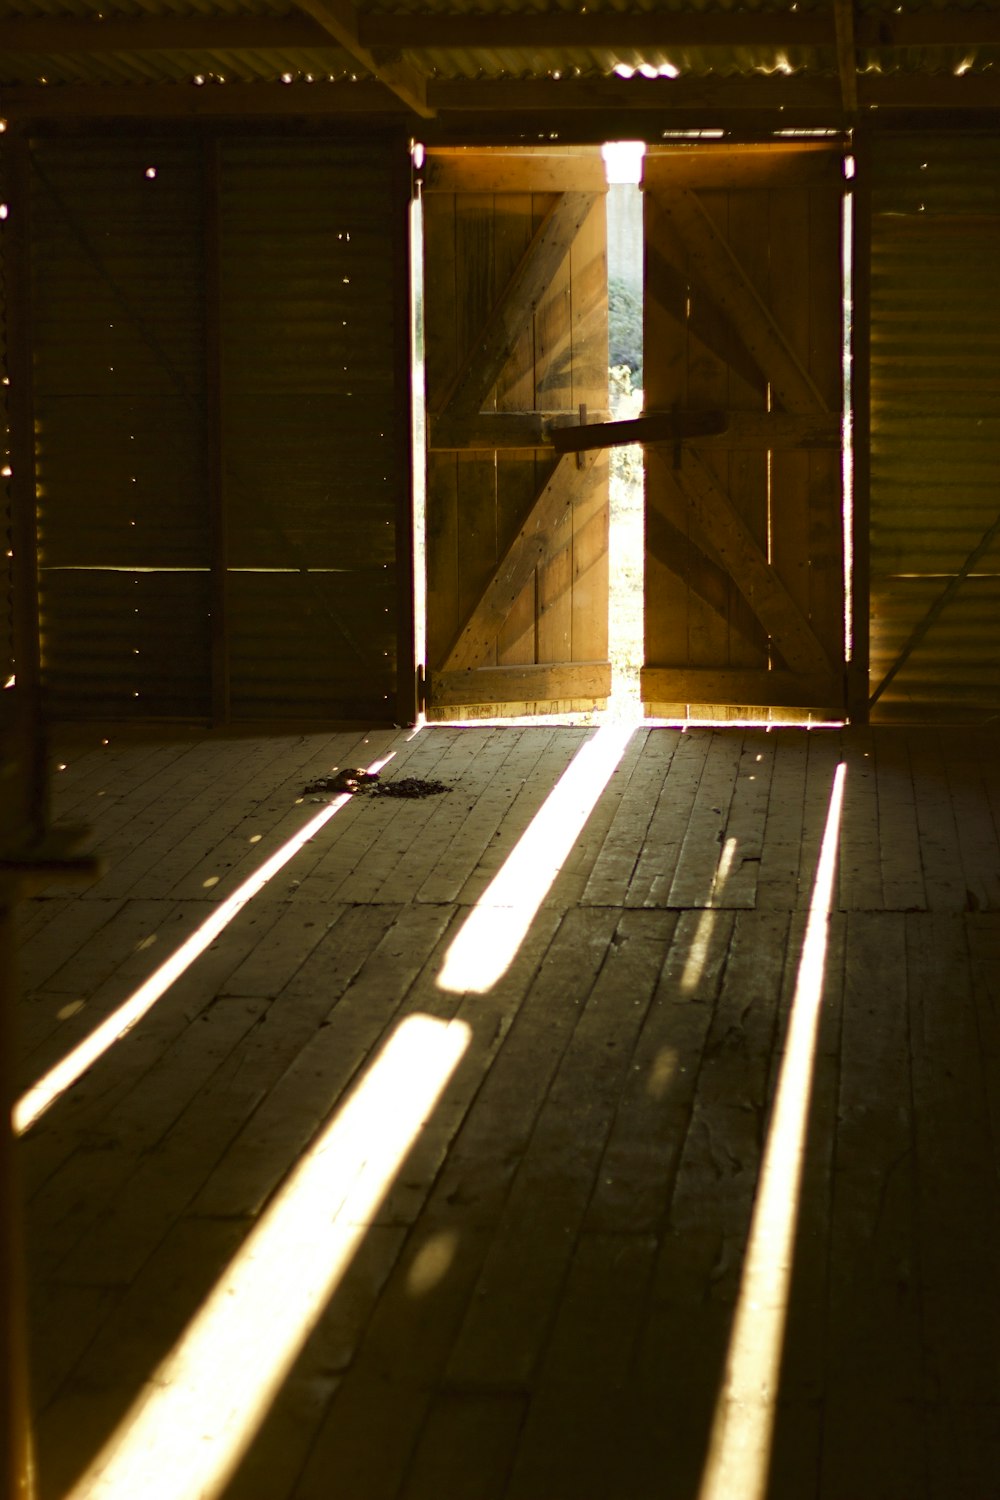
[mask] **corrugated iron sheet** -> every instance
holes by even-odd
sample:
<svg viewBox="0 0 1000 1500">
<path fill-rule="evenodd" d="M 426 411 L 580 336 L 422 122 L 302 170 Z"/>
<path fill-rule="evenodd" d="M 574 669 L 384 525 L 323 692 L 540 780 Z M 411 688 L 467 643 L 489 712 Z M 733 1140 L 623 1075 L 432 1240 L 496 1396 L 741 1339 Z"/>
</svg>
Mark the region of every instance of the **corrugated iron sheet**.
<svg viewBox="0 0 1000 1500">
<path fill-rule="evenodd" d="M 1000 514 L 1000 140 L 993 136 L 881 140 L 876 144 L 872 267 L 872 685 L 878 686 L 916 629 Z M 978 562 L 877 703 L 879 717 L 975 717 L 1000 711 L 1000 539 Z"/>
<path fill-rule="evenodd" d="M 394 236 L 402 225 L 388 145 L 228 139 L 220 148 L 224 490 L 229 522 L 231 677 L 234 713 L 248 717 L 391 718 L 394 704 L 397 613 L 395 547 L 400 474 L 396 439 L 395 332 Z M 33 272 L 35 288 L 38 509 L 43 676 L 56 713 L 191 717 L 207 714 L 210 703 L 210 568 L 212 555 L 206 421 L 205 187 L 200 146 L 175 140 L 113 141 L 104 138 L 38 143 L 33 166 Z"/>
<path fill-rule="evenodd" d="M 234 713 L 257 718 L 293 713 L 346 717 L 387 717 L 396 689 L 396 505 L 404 476 L 398 472 L 394 435 L 396 406 L 393 236 L 401 218 L 394 202 L 390 147 L 285 141 L 223 144 L 222 155 L 223 421 L 231 565 L 232 648 L 231 677 Z"/>
<path fill-rule="evenodd" d="M 437 81 L 611 78 L 620 69 L 676 70 L 680 77 L 698 78 L 810 73 L 816 77 L 837 78 L 837 59 L 832 39 L 825 46 L 776 48 L 755 46 L 646 48 L 567 46 L 543 49 L 516 45 L 473 47 L 413 46 L 404 57 Z M 0 85 L 29 85 L 190 83 L 199 78 L 207 84 L 292 81 L 341 82 L 371 77 L 358 61 L 331 40 L 329 46 L 226 50 L 83 52 L 8 52 L 0 61 Z M 3 0 L 0 16 L 30 18 L 86 17 L 107 19 L 278 17 L 299 14 L 279 0 L 109 0 Z M 884 73 L 975 74 L 1000 66 L 1000 48 L 910 47 L 859 51 L 859 70 Z M 794 13 L 797 19 L 815 14 L 832 23 L 829 0 L 657 0 L 590 0 L 587 15 L 711 12 Z M 449 0 L 437 8 L 427 0 L 404 0 L 396 5 L 358 5 L 365 16 L 418 15 L 433 11 L 459 16 L 579 14 L 578 0 L 511 6 L 508 0 Z M 906 15 L 943 10 L 976 12 L 975 0 L 953 5 L 937 0 L 907 0 Z M 857 9 L 865 16 L 895 16 L 882 0 L 862 0 Z"/>
<path fill-rule="evenodd" d="M 77 140 L 37 144 L 33 158 L 32 234 L 42 675 L 56 713 L 205 714 L 208 706 L 208 547 L 202 287 L 201 173 L 198 147 L 175 141 L 123 142 Z"/>
</svg>

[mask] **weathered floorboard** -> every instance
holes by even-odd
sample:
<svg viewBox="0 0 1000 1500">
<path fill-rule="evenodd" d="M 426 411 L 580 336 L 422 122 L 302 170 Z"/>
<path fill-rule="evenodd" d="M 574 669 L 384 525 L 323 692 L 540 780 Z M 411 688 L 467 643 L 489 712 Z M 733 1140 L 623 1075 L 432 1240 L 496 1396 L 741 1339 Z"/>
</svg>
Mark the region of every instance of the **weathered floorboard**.
<svg viewBox="0 0 1000 1500">
<path fill-rule="evenodd" d="M 1000 1133 L 1000 779 L 994 735 L 870 729 L 636 728 L 610 781 L 572 845 L 503 974 L 484 993 L 446 990 L 438 980 L 451 943 L 593 730 L 578 726 L 428 726 L 413 734 L 147 738 L 66 749 L 56 808 L 90 821 L 109 868 L 97 882 L 23 903 L 21 1073 L 29 1085 L 116 1011 L 288 837 L 325 813 L 330 798 L 301 788 L 336 765 L 390 755 L 384 775 L 438 777 L 452 790 L 423 800 L 347 798 L 139 1021 L 52 1104 L 21 1142 L 27 1194 L 33 1374 L 41 1500 L 60 1500 L 155 1372 L 303 1157 L 406 1017 L 431 1016 L 465 1039 L 454 1074 L 360 1222 L 358 1250 L 292 1361 L 219 1500 L 438 1500 L 626 1500 L 697 1493 L 740 1288 L 746 1246 L 838 765 L 847 773 L 821 986 L 771 1460 L 769 1500 L 984 1500 L 996 1486 L 1000 1405 L 997 1176 Z"/>
</svg>

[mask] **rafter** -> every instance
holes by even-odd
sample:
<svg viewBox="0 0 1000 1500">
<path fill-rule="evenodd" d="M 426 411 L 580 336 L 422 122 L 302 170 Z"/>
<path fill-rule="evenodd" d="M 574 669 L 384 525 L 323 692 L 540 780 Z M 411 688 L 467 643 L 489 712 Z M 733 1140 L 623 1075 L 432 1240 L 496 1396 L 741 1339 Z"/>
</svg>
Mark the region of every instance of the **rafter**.
<svg viewBox="0 0 1000 1500">
<path fill-rule="evenodd" d="M 379 60 L 359 38 L 359 14 L 350 0 L 297 0 L 299 8 L 312 17 L 329 35 L 349 52 L 363 68 L 370 72 L 410 108 L 423 118 L 432 118 L 436 112 L 428 102 L 426 76 L 406 60 Z"/>
</svg>

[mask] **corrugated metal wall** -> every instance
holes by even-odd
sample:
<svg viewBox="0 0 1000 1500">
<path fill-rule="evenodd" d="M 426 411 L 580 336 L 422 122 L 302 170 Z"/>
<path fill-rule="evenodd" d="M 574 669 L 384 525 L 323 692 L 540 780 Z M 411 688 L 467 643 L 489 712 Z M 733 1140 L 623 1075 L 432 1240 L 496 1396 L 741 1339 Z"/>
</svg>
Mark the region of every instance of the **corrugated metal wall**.
<svg viewBox="0 0 1000 1500">
<path fill-rule="evenodd" d="M 1000 527 L 990 536 L 1000 517 L 1000 140 L 996 136 L 910 137 L 877 139 L 873 152 L 871 560 L 871 678 L 875 719 L 972 721 L 1000 714 Z"/>
<path fill-rule="evenodd" d="M 384 146 L 293 141 L 230 143 L 222 147 L 221 263 L 224 479 L 230 553 L 231 695 L 235 715 L 310 714 L 318 704 L 336 704 L 338 717 L 385 718 L 394 699 L 396 666 L 396 506 L 401 482 L 393 435 L 395 426 L 392 163 Z"/>
<path fill-rule="evenodd" d="M 397 626 L 396 557 L 397 505 L 408 484 L 398 438 L 398 352 L 394 265 L 403 216 L 393 203 L 393 147 L 297 140 L 229 140 L 219 145 L 217 177 L 202 142 L 192 137 L 123 142 L 107 138 L 34 143 L 32 212 L 42 675 L 55 715 L 205 717 L 226 698 L 211 672 L 225 675 L 232 718 L 394 718 Z M 223 558 L 227 564 L 221 652 L 218 587 Z M 208 387 L 220 369 L 221 393 Z"/>
<path fill-rule="evenodd" d="M 200 159 L 196 144 L 74 140 L 35 144 L 32 203 L 36 429 L 42 676 L 55 715 L 204 716 L 209 708 L 208 543 L 204 449 L 205 427 Z"/>
</svg>

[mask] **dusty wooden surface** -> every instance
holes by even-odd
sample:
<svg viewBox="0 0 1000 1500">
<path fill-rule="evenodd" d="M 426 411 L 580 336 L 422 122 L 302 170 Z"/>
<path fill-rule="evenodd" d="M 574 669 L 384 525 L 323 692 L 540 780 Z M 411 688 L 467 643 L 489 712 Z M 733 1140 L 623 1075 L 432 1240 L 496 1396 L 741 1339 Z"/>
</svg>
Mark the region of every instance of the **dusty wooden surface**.
<svg viewBox="0 0 1000 1500">
<path fill-rule="evenodd" d="M 57 814 L 92 825 L 108 871 L 85 890 L 39 896 L 21 906 L 21 1086 L 34 1083 L 146 979 L 252 872 L 326 805 L 299 793 L 318 774 L 392 755 L 384 773 L 441 779 L 454 789 L 441 797 L 346 801 L 125 1036 L 26 1133 L 34 1400 L 42 1500 L 59 1500 L 122 1418 L 300 1160 L 407 1015 L 454 1019 L 469 1027 L 467 1051 L 363 1229 L 350 1264 L 223 1495 L 232 1500 L 695 1500 L 732 1322 L 755 1189 L 835 769 L 848 765 L 769 1492 L 777 1500 L 987 1500 L 1000 1492 L 1000 1228 L 997 1209 L 1000 964 L 1000 735 L 984 731 L 637 728 L 503 976 L 481 994 L 444 991 L 438 981 L 449 946 L 593 730 L 539 725 L 262 738 L 179 737 L 59 746 Z M 272 1291 L 279 1300 L 298 1273 L 293 1253 Z"/>
</svg>

